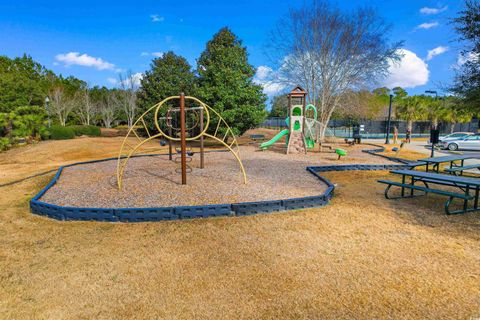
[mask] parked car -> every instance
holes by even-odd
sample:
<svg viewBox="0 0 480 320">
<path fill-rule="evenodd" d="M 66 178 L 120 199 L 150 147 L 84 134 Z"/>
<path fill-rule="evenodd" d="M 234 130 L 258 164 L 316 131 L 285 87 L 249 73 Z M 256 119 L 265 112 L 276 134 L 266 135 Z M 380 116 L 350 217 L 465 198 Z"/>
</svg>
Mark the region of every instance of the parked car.
<svg viewBox="0 0 480 320">
<path fill-rule="evenodd" d="M 439 145 L 443 144 L 442 143 L 442 142 L 449 141 L 457 140 L 462 138 L 473 134 L 474 133 L 466 132 L 455 132 L 444 136 L 441 136 L 439 139 Z"/>
<path fill-rule="evenodd" d="M 480 134 L 471 134 L 473 135 L 468 135 L 463 137 L 456 140 L 452 140 L 444 141 L 441 143 L 441 147 L 452 151 L 459 150 L 480 150 Z"/>
</svg>

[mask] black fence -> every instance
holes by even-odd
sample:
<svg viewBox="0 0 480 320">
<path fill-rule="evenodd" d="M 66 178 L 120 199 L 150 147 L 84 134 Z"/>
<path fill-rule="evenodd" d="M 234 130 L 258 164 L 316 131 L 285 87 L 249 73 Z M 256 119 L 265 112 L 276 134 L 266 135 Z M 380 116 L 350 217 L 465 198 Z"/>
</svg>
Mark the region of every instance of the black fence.
<svg viewBox="0 0 480 320">
<path fill-rule="evenodd" d="M 337 120 L 329 120 L 327 135 L 332 135 L 340 137 L 352 137 L 352 126 L 357 125 L 363 125 L 362 137 L 366 138 L 385 138 L 387 127 L 387 119 L 383 120 L 362 120 L 353 122 L 352 120 L 335 119 Z M 430 131 L 431 123 L 430 121 L 414 121 L 412 124 L 412 136 L 428 136 Z M 458 123 L 454 125 L 454 132 L 477 132 L 479 128 L 479 120 L 475 119 L 467 123 Z M 285 118 L 267 118 L 259 127 L 276 128 L 286 128 Z M 398 129 L 399 135 L 400 137 L 405 136 L 407 129 L 407 122 L 402 120 L 391 120 L 391 134 L 395 125 Z M 439 122 L 438 127 L 440 134 L 448 134 L 451 130 L 451 124 L 449 123 Z"/>
</svg>

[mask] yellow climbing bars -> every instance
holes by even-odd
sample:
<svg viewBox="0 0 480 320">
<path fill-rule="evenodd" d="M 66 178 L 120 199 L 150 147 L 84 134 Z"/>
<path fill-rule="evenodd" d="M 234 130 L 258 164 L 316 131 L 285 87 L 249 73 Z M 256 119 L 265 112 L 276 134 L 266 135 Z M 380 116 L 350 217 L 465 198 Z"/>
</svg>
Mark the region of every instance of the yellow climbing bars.
<svg viewBox="0 0 480 320">
<path fill-rule="evenodd" d="M 123 182 L 123 178 L 129 159 L 147 142 L 157 138 L 164 138 L 173 141 L 180 141 L 180 138 L 172 135 L 164 130 L 158 121 L 162 117 L 158 117 L 163 113 L 168 114 L 168 110 L 172 110 L 168 103 L 170 100 L 180 99 L 180 96 L 171 96 L 151 107 L 138 118 L 129 130 L 122 143 L 117 160 L 117 184 L 120 191 L 122 188 Z M 186 138 L 187 141 L 198 140 L 201 136 L 210 138 L 220 143 L 230 151 L 238 163 L 243 176 L 244 183 L 247 183 L 246 173 L 242 162 L 240 158 L 238 142 L 233 132 L 221 115 L 213 109 L 195 97 L 187 96 L 184 99 L 193 101 L 200 105 L 204 112 L 205 125 L 202 131 L 196 136 Z M 146 119 L 149 115 L 153 115 L 154 124 L 157 132 L 153 132 L 147 128 Z M 212 118 L 216 129 L 213 135 L 207 132 L 212 121 L 211 113 L 216 116 Z M 142 126 L 149 138 L 145 138 L 138 134 L 136 129 Z M 132 136 L 138 143 L 133 146 L 127 142 Z M 147 149 L 147 151 L 152 151 L 152 149 Z"/>
</svg>

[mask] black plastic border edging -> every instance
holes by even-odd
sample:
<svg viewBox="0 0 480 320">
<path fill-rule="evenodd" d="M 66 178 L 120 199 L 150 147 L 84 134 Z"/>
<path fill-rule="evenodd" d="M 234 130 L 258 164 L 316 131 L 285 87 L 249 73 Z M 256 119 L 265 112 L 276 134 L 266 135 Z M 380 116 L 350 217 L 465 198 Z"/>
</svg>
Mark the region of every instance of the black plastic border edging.
<svg viewBox="0 0 480 320">
<path fill-rule="evenodd" d="M 218 204 L 195 206 L 160 207 L 146 208 L 105 208 L 60 206 L 40 201 L 41 197 L 57 182 L 64 168 L 80 165 L 113 160 L 118 158 L 107 158 L 105 159 L 81 162 L 60 167 L 52 180 L 36 195 L 30 200 L 30 208 L 32 213 L 45 216 L 59 220 L 129 222 L 140 222 L 183 219 L 218 216 L 239 216 L 283 211 L 317 207 L 321 207 L 328 204 L 334 193 L 335 186 L 326 178 L 320 175 L 318 172 L 356 170 L 391 170 L 413 167 L 407 164 L 397 165 L 374 165 L 362 164 L 319 166 L 309 166 L 305 168 L 323 183 L 327 185 L 326 191 L 322 194 L 314 196 L 276 200 L 227 204 Z M 156 155 L 142 155 L 136 156 L 160 156 Z"/>
</svg>

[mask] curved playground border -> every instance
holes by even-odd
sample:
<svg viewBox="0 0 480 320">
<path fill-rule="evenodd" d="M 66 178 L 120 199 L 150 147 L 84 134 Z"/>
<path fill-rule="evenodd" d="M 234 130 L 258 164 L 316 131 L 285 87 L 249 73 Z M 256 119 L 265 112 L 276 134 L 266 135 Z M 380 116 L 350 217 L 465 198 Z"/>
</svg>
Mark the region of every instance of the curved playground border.
<svg viewBox="0 0 480 320">
<path fill-rule="evenodd" d="M 95 221 L 118 222 L 148 222 L 221 216 L 241 216 L 309 208 L 320 207 L 327 205 L 334 194 L 335 186 L 326 178 L 320 175 L 321 172 L 359 170 L 392 170 L 413 167 L 408 164 L 355 164 L 341 165 L 307 166 L 306 170 L 312 174 L 323 183 L 327 185 L 327 189 L 321 194 L 314 196 L 263 201 L 226 204 L 216 204 L 193 206 L 183 206 L 136 208 L 106 208 L 61 206 L 41 201 L 41 197 L 58 181 L 63 169 L 74 166 L 113 160 L 118 158 L 106 158 L 104 159 L 80 162 L 67 165 L 60 167 L 52 180 L 36 195 L 30 200 L 30 209 L 32 213 L 63 221 Z M 139 155 L 136 157 L 163 156 L 157 154 Z"/>
</svg>

